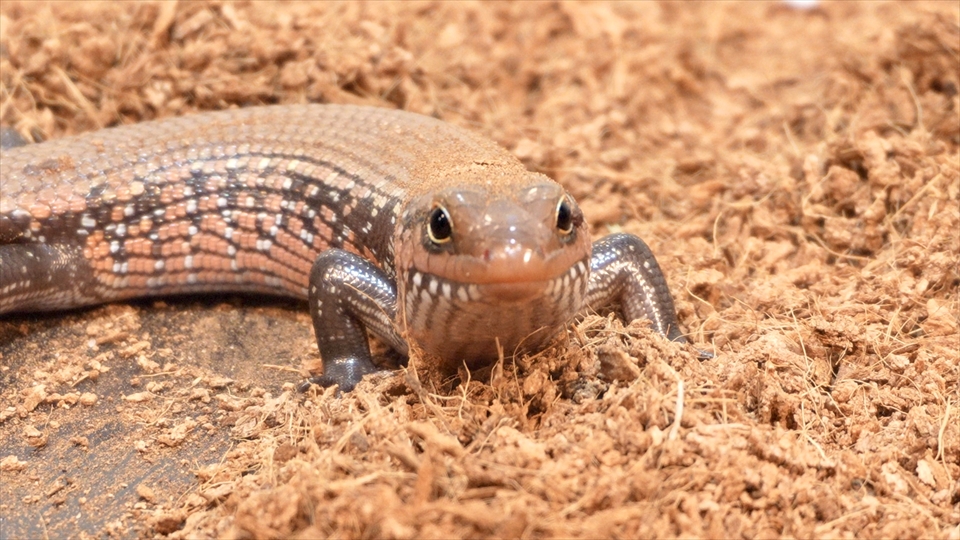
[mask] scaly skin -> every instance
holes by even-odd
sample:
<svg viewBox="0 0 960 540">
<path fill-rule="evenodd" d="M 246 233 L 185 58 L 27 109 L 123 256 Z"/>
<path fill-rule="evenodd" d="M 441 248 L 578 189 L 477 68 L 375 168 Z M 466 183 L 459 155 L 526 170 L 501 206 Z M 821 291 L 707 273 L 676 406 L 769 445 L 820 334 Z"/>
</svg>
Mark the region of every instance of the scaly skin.
<svg viewBox="0 0 960 540">
<path fill-rule="evenodd" d="M 0 314 L 65 309 L 138 297 L 209 292 L 263 293 L 308 299 L 325 372 L 310 381 L 351 390 L 365 374 L 375 371 L 366 336 L 367 330 L 404 355 L 414 342 L 424 353 L 453 364 L 484 365 L 497 357 L 498 346 L 508 355 L 544 348 L 582 310 L 613 307 L 629 320 L 645 317 L 667 338 L 682 341 L 670 292 L 653 256 L 640 238 L 616 234 L 591 245 L 583 216 L 573 199 L 552 179 L 526 170 L 516 158 L 491 141 L 432 118 L 394 110 L 330 105 L 261 107 L 208 113 L 114 128 L 38 144 L 5 149 L 0 160 Z"/>
</svg>

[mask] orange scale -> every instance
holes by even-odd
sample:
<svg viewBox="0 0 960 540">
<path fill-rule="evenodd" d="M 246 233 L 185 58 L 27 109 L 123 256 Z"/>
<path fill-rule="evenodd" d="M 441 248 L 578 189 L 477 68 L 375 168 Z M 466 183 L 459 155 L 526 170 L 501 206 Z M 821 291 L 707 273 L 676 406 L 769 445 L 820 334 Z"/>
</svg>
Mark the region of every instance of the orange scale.
<svg viewBox="0 0 960 540">
<path fill-rule="evenodd" d="M 250 272 L 245 272 L 243 275 L 243 281 L 247 283 L 258 285 L 264 285 L 264 278 L 262 274 Z"/>
<path fill-rule="evenodd" d="M 237 219 L 238 226 L 244 229 L 251 230 L 256 229 L 256 218 L 254 214 L 246 212 L 242 212 Z"/>
<path fill-rule="evenodd" d="M 302 271 L 303 266 L 305 265 L 309 266 L 313 262 L 308 263 L 307 259 L 302 251 L 292 252 L 292 259 L 290 263 L 290 266 L 297 269 L 298 271 Z"/>
<path fill-rule="evenodd" d="M 272 189 L 277 190 L 283 190 L 287 179 L 285 176 L 279 175 L 271 175 L 267 180 L 266 185 Z M 285 160 L 279 164 L 278 163 L 278 168 L 287 169 L 291 160 Z"/>
<path fill-rule="evenodd" d="M 199 233 L 190 239 L 191 246 L 200 250 L 208 252 L 212 252 L 217 250 L 217 242 L 219 237 L 213 235 Z"/>
<path fill-rule="evenodd" d="M 165 259 L 165 270 L 168 272 L 180 272 L 186 270 L 185 263 L 185 257 L 170 257 Z"/>
<path fill-rule="evenodd" d="M 138 196 L 142 195 L 145 191 L 146 187 L 144 183 L 140 181 L 136 181 L 129 184 L 130 193 L 134 196 Z"/>
<path fill-rule="evenodd" d="M 122 203 L 126 203 L 132 200 L 133 196 L 128 186 L 119 186 L 116 190 L 116 195 L 117 201 Z"/>
<path fill-rule="evenodd" d="M 222 220 L 217 216 L 207 214 L 202 216 L 198 227 L 200 231 L 216 231 L 219 226 L 225 229 L 225 225 Z M 222 230 L 221 232 L 218 234 L 222 234 Z"/>
<path fill-rule="evenodd" d="M 98 271 L 111 272 L 113 271 L 114 262 L 113 258 L 105 257 L 103 258 L 97 258 L 93 264 L 93 268 Z"/>
<path fill-rule="evenodd" d="M 241 233 L 239 238 L 238 243 L 242 249 L 252 250 L 256 248 L 259 235 L 254 233 Z"/>
<path fill-rule="evenodd" d="M 206 248 L 210 242 L 209 238 L 216 238 L 211 235 L 203 232 L 199 232 L 198 234 L 192 236 L 189 240 L 190 245 L 195 249 L 198 249 L 208 251 Z"/>
<path fill-rule="evenodd" d="M 179 198 L 175 196 L 175 188 L 171 185 L 167 185 L 162 188 L 159 195 L 159 202 L 164 205 L 169 205 Z"/>
<path fill-rule="evenodd" d="M 230 260 L 227 258 L 211 254 L 208 254 L 205 258 L 205 263 L 204 268 L 208 270 L 212 270 L 220 272 L 228 271 L 231 269 Z"/>
<path fill-rule="evenodd" d="M 152 274 L 155 270 L 155 262 L 153 259 L 141 257 L 133 258 L 128 260 L 128 273 Z"/>
<path fill-rule="evenodd" d="M 228 249 L 229 243 L 221 237 L 219 236 L 207 234 L 203 236 L 199 245 L 191 240 L 191 244 L 196 247 L 210 253 L 226 253 Z"/>
<path fill-rule="evenodd" d="M 131 289 L 144 289 L 148 288 L 147 283 L 148 278 L 145 276 L 135 275 L 130 276 L 125 276 L 127 285 Z"/>
<path fill-rule="evenodd" d="M 192 256 L 192 266 L 191 271 L 196 272 L 209 269 L 213 266 L 213 262 L 210 255 L 205 253 L 199 253 Z"/>
<path fill-rule="evenodd" d="M 319 251 L 320 250 L 314 250 L 303 244 L 300 244 L 296 247 L 295 251 L 298 261 L 311 263 L 316 257 Z"/>
<path fill-rule="evenodd" d="M 329 223 L 335 222 L 336 218 L 336 214 L 330 207 L 326 205 L 322 205 L 320 208 L 320 215 L 323 219 L 325 221 Z"/>
<path fill-rule="evenodd" d="M 232 260 L 227 257 L 218 256 L 214 256 L 215 267 L 220 270 L 224 271 L 228 271 L 232 270 Z"/>
<path fill-rule="evenodd" d="M 247 271 L 254 270 L 259 270 L 260 266 L 260 261 L 257 257 L 252 254 L 245 254 L 245 257 L 237 257 L 237 268 L 243 270 Z"/>
<path fill-rule="evenodd" d="M 135 239 L 129 239 L 124 242 L 124 249 L 128 254 L 135 255 L 150 255 L 152 252 L 152 243 L 145 239 L 139 238 Z"/>
<path fill-rule="evenodd" d="M 276 220 L 274 215 L 268 215 L 262 219 L 259 228 L 263 231 L 270 231 L 276 224 Z"/>
<path fill-rule="evenodd" d="M 94 249 L 94 258 L 101 259 L 110 256 L 110 249 L 109 244 L 105 243 L 98 243 Z"/>
<path fill-rule="evenodd" d="M 319 218 L 314 218 L 313 223 L 314 227 L 318 232 L 320 237 L 328 241 L 333 237 L 333 232 L 331 227 L 324 221 Z"/>
<path fill-rule="evenodd" d="M 273 237 L 274 245 L 283 246 L 284 248 L 288 248 L 294 245 L 292 237 L 281 228 Z M 274 220 L 270 219 L 268 220 L 264 220 L 263 229 L 268 230 L 273 227 L 273 224 L 267 222 Z"/>
<path fill-rule="evenodd" d="M 75 213 L 81 213 L 86 211 L 87 207 L 86 200 L 81 197 L 74 197 L 69 199 L 68 200 L 68 211 Z"/>
<path fill-rule="evenodd" d="M 36 194 L 32 192 L 20 192 L 18 203 L 19 207 L 29 209 L 32 205 L 36 203 Z M 3 198 L 0 203 L 5 205 L 10 202 L 10 199 Z"/>
<path fill-rule="evenodd" d="M 182 184 L 183 180 L 189 178 L 188 171 L 182 168 L 168 168 L 162 175 L 163 181 L 169 184 L 176 185 Z"/>
<path fill-rule="evenodd" d="M 282 207 L 281 205 L 284 199 L 281 194 L 273 193 L 266 196 L 263 204 L 265 209 L 271 212 L 278 213 L 282 211 Z"/>
<path fill-rule="evenodd" d="M 65 213 L 69 210 L 69 205 L 68 201 L 61 199 L 56 199 L 49 204 L 50 209 L 52 213 L 57 215 L 61 215 Z"/>
<path fill-rule="evenodd" d="M 331 247 L 329 239 L 324 235 L 317 235 L 314 237 L 313 244 L 314 250 L 319 252 L 327 250 Z"/>
<path fill-rule="evenodd" d="M 86 241 L 87 245 L 92 247 L 96 244 L 103 242 L 105 237 L 103 230 L 95 230 L 88 236 Z"/>
<path fill-rule="evenodd" d="M 266 268 L 270 266 L 271 262 L 268 258 L 259 253 L 255 253 L 251 258 L 252 263 L 251 268 L 261 271 Z"/>
<path fill-rule="evenodd" d="M 248 252 L 239 252 L 235 257 L 236 264 L 239 269 L 245 269 L 251 267 L 251 254 Z"/>
<path fill-rule="evenodd" d="M 37 193 L 37 200 L 44 203 L 48 203 L 57 199 L 58 197 L 56 190 L 52 188 L 46 187 L 41 189 Z"/>
<path fill-rule="evenodd" d="M 199 253 L 192 256 L 192 270 L 197 271 L 202 269 L 206 267 L 206 259 L 207 255 L 203 253 Z"/>
<path fill-rule="evenodd" d="M 208 196 L 201 196 L 197 201 L 197 210 L 202 213 L 207 212 L 211 212 L 216 210 L 216 206 L 214 201 Z"/>
<path fill-rule="evenodd" d="M 258 174 L 247 172 L 242 175 L 239 179 L 239 183 L 242 185 L 252 189 L 258 189 L 261 178 Z"/>
</svg>

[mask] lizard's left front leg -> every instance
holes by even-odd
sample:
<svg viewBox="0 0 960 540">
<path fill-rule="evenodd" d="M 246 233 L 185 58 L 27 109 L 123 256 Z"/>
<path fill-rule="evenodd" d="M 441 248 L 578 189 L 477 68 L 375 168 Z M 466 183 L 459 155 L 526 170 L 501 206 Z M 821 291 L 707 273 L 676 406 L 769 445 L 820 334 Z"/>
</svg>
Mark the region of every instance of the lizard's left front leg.
<svg viewBox="0 0 960 540">
<path fill-rule="evenodd" d="M 603 238 L 594 243 L 591 261 L 591 273 L 585 301 L 586 308 L 596 311 L 609 307 L 618 309 L 626 322 L 641 318 L 650 319 L 655 330 L 674 342 L 687 343 L 686 339 L 680 330 L 672 297 L 662 271 L 649 247 L 639 238 L 631 234 L 618 233 Z"/>
</svg>

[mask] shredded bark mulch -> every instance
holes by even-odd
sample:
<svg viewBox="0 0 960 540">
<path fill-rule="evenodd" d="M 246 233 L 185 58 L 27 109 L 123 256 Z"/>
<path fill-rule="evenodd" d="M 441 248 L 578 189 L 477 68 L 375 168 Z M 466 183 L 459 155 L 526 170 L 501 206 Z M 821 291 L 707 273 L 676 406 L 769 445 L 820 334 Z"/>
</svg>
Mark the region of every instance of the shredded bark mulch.
<svg viewBox="0 0 960 540">
<path fill-rule="evenodd" d="M 295 385 L 320 364 L 308 314 L 298 302 L 226 297 L 149 300 L 56 314 L 4 317 L 0 322 L 0 537 L 136 536 L 268 538 L 373 537 L 396 538 L 507 537 L 918 538 L 960 539 L 960 13 L 956 2 L 824 3 L 802 10 L 785 3 L 263 3 L 259 2 L 51 3 L 4 1 L 0 7 L 0 121 L 37 140 L 203 110 L 281 103 L 330 102 L 405 108 L 484 133 L 563 185 L 580 201 L 596 237 L 622 230 L 645 238 L 667 274 L 691 347 L 665 342 L 640 321 L 628 324 L 603 314 L 586 317 L 553 347 L 537 355 L 439 381 L 415 360 L 394 375 L 366 381 L 350 394 L 295 392 Z M 697 348 L 716 352 L 714 359 L 699 360 Z"/>
</svg>

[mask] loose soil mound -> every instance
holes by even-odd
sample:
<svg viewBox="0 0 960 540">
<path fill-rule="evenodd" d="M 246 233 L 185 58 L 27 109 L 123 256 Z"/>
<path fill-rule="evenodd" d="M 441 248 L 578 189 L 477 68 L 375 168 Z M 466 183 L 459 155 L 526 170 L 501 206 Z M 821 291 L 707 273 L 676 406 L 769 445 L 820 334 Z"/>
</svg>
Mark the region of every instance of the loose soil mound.
<svg viewBox="0 0 960 540">
<path fill-rule="evenodd" d="M 658 338 L 645 324 L 590 315 L 557 345 L 537 355 L 449 381 L 432 381 L 417 364 L 337 398 L 331 391 L 296 394 L 294 384 L 320 363 L 304 305 L 255 299 L 193 298 L 114 305 L 63 314 L 3 318 L 0 330 L 0 538 L 76 536 L 267 537 L 889 537 L 960 538 L 960 95 L 960 9 L 956 2 L 828 3 L 803 11 L 782 3 L 390 3 L 43 3 L 4 1 L 0 7 L 0 120 L 40 139 L 195 111 L 273 103 L 332 102 L 398 107 L 434 116 L 485 134 L 567 187 L 580 200 L 597 237 L 620 230 L 643 236 L 667 272 L 684 327 L 697 347 L 717 352 L 714 360 Z"/>
</svg>

